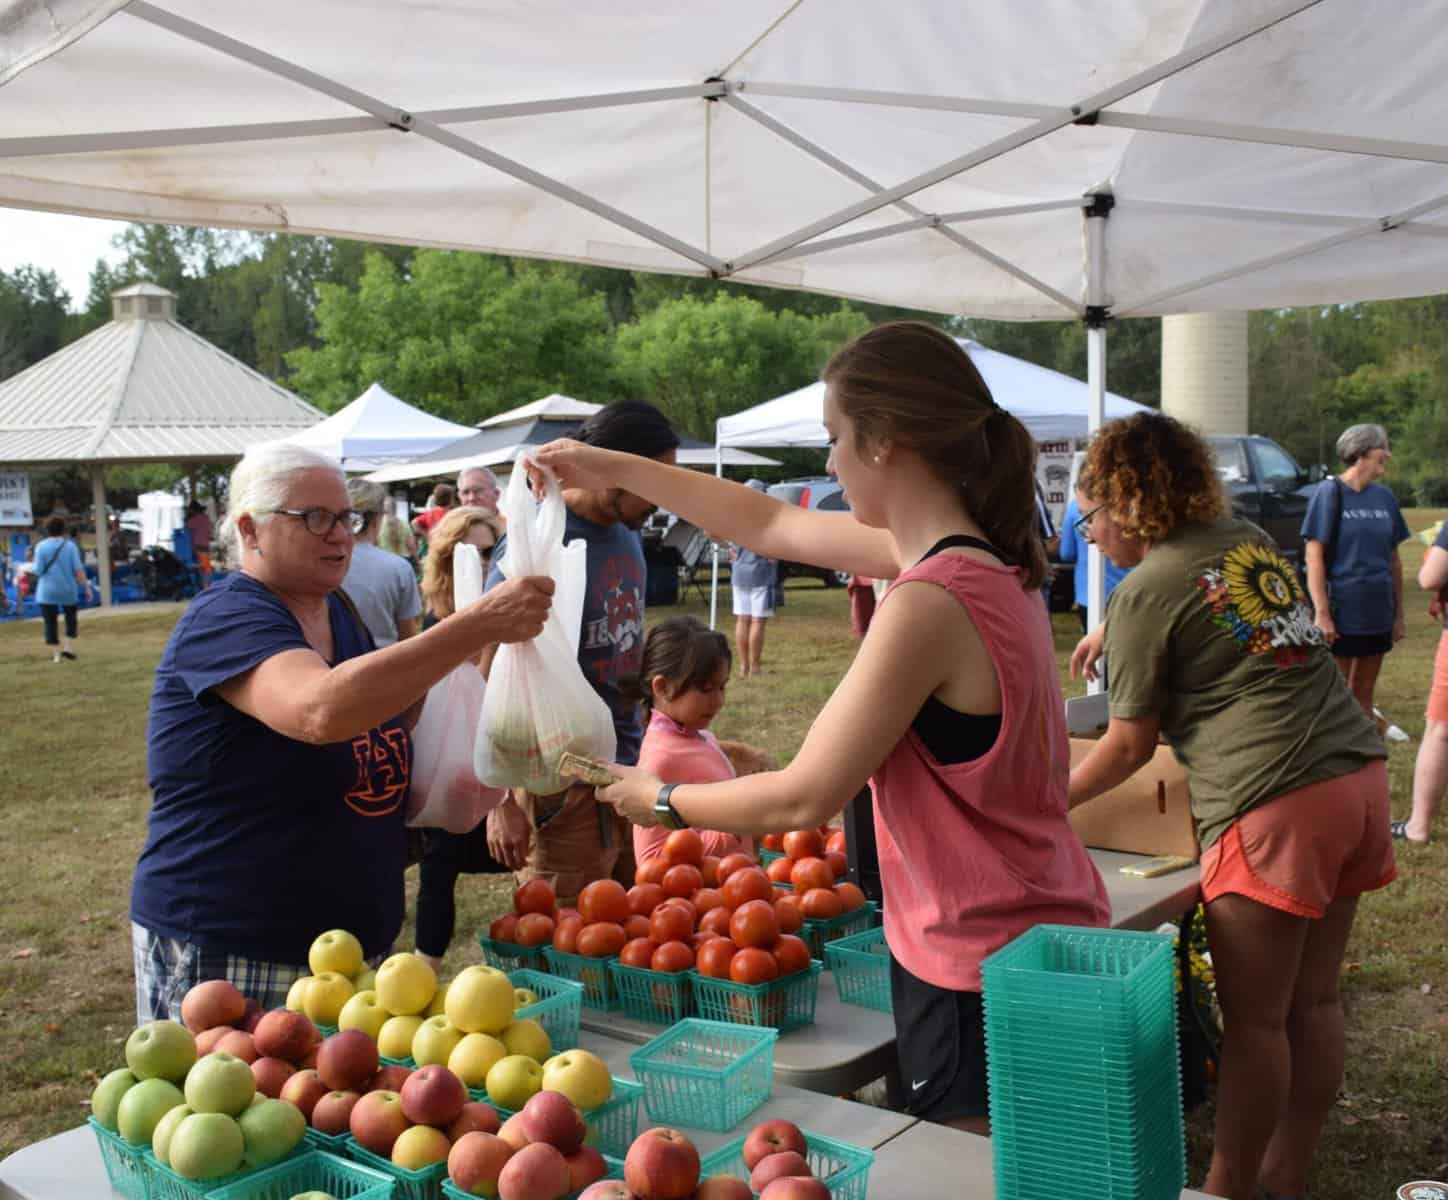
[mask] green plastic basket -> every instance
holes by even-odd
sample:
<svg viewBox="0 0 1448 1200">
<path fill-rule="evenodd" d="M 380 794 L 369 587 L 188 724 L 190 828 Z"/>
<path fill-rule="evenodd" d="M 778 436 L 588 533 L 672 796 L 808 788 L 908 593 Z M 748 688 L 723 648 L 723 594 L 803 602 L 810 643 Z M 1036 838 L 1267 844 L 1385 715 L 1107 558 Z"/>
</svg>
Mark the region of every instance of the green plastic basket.
<svg viewBox="0 0 1448 1200">
<path fill-rule="evenodd" d="M 770 863 L 781 858 L 785 857 L 784 852 L 765 849 L 759 849 L 759 862 L 763 867 L 767 868 Z"/>
<path fill-rule="evenodd" d="M 866 1200 L 868 1176 L 875 1157 L 873 1151 L 805 1131 L 804 1135 L 807 1146 L 806 1158 L 813 1174 L 828 1187 L 833 1200 Z M 750 1174 L 744 1163 L 743 1150 L 745 1138 L 741 1137 L 704 1156 L 701 1162 L 701 1178 L 716 1174 L 728 1174 L 748 1181 Z"/>
<path fill-rule="evenodd" d="M 723 1132 L 731 1129 L 772 1095 L 774 1047 L 778 1034 L 774 1029 L 686 1018 L 630 1055 L 630 1064 L 643 1087 L 645 1108 L 652 1122 Z"/>
<path fill-rule="evenodd" d="M 695 970 L 690 972 L 698 1015 L 707 1020 L 728 1023 L 774 1027 L 782 1033 L 814 1022 L 819 976 L 823 969 L 821 961 L 813 960 L 808 969 L 762 984 L 746 984 L 703 976 Z"/>
<path fill-rule="evenodd" d="M 305 1140 L 313 1149 L 344 1158 L 348 1155 L 347 1143 L 349 1135 L 346 1131 L 336 1134 L 327 1134 L 309 1126 L 306 1131 Z"/>
<path fill-rule="evenodd" d="M 113 1190 L 129 1200 L 150 1200 L 150 1171 L 146 1160 L 147 1150 L 146 1146 L 132 1146 L 116 1133 L 104 1127 L 93 1116 L 87 1118 L 87 1122 L 96 1136 L 102 1160 Z"/>
<path fill-rule="evenodd" d="M 825 946 L 836 939 L 869 930 L 878 924 L 878 906 L 872 901 L 867 901 L 865 906 L 832 918 L 805 918 L 799 935 L 807 944 L 813 957 L 823 959 Z"/>
<path fill-rule="evenodd" d="M 417 1065 L 414 1059 L 410 1057 L 392 1057 L 379 1055 L 379 1064 L 382 1066 L 398 1065 L 406 1067 L 410 1070 L 416 1069 Z"/>
<path fill-rule="evenodd" d="M 603 1158 L 607 1169 L 603 1179 L 610 1180 L 619 1180 L 623 1178 L 624 1165 L 623 1160 L 604 1153 Z M 442 1195 L 449 1200 L 476 1200 L 475 1195 L 464 1191 L 445 1177 L 442 1184 Z M 584 1189 L 566 1194 L 562 1200 L 577 1200 Z"/>
<path fill-rule="evenodd" d="M 538 994 L 540 998 L 538 1002 L 516 1010 L 515 1019 L 531 1018 L 538 1021 L 548 1034 L 554 1052 L 575 1048 L 579 1044 L 581 1012 L 584 990 L 583 983 L 541 970 L 522 968 L 508 972 L 515 988 L 526 988 Z"/>
<path fill-rule="evenodd" d="M 380 1171 L 329 1153 L 315 1150 L 251 1174 L 237 1182 L 207 1193 L 207 1200 L 288 1200 L 298 1193 L 313 1190 L 327 1192 L 338 1200 L 389 1200 L 394 1190 L 392 1177 Z"/>
<path fill-rule="evenodd" d="M 872 928 L 825 943 L 824 950 L 825 964 L 833 973 L 838 994 L 842 1002 L 865 1007 L 888 1013 L 893 1011 L 890 971 L 892 958 L 882 928 Z"/>
<path fill-rule="evenodd" d="M 154 1154 L 147 1150 L 146 1161 L 150 1177 L 150 1200 L 197 1200 L 208 1196 L 213 1192 L 229 1185 L 242 1183 L 260 1174 L 260 1169 L 249 1167 L 228 1175 L 196 1180 L 184 1178 L 157 1160 Z M 281 1163 L 268 1165 L 281 1165 L 309 1152 L 310 1148 L 304 1139 Z"/>
<path fill-rule="evenodd" d="M 617 1005 L 608 963 L 617 957 L 597 958 L 563 952 L 549 946 L 544 948 L 548 972 L 582 984 L 584 988 L 582 1004 L 601 1011 L 613 1011 Z"/>
<path fill-rule="evenodd" d="M 393 1183 L 392 1200 L 442 1200 L 442 1183 L 446 1180 L 447 1164 L 444 1160 L 416 1170 L 401 1167 L 363 1147 L 353 1137 L 349 1142 L 349 1154 L 358 1162 L 386 1175 Z"/>
<path fill-rule="evenodd" d="M 616 1007 L 629 1017 L 654 1024 L 672 1024 L 690 1015 L 694 1011 L 689 972 L 662 972 L 627 966 L 616 960 L 610 960 L 609 968 Z"/>
<path fill-rule="evenodd" d="M 479 933 L 478 939 L 486 965 L 508 972 L 524 968 L 542 971 L 547 970 L 542 947 L 529 947 L 498 941 Z"/>
</svg>

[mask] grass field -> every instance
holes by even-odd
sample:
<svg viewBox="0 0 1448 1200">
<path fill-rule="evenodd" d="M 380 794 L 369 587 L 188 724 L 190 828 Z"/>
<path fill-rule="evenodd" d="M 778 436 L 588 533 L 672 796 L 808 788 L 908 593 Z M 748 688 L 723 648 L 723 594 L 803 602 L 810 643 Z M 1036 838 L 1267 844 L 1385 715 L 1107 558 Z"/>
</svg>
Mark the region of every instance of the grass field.
<svg viewBox="0 0 1448 1200">
<path fill-rule="evenodd" d="M 122 1043 L 135 1022 L 127 906 L 131 875 L 143 838 L 149 801 L 144 767 L 144 734 L 151 675 L 179 609 L 141 614 L 83 614 L 79 663 L 53 665 L 43 650 L 38 620 L 0 625 L 0 680 L 6 681 L 0 768 L 7 818 L 0 858 L 0 1156 L 81 1122 L 97 1077 L 123 1062 Z M 1318 1200 L 1388 1197 L 1405 1180 L 1448 1176 L 1448 820 L 1433 845 L 1400 850 L 1400 881 L 1364 900 L 1344 975 L 1350 1044 L 1346 1085 L 1325 1135 L 1311 1194 Z M 852 657 L 845 593 L 803 581 L 790 585 L 787 604 L 770 624 L 763 677 L 734 684 L 716 728 L 720 735 L 750 741 L 786 761 Z M 1410 637 L 1388 660 L 1379 687 L 1379 706 L 1415 740 L 1393 748 L 1390 763 L 1397 816 L 1406 815 L 1414 754 L 1438 635 L 1416 593 L 1410 600 Z M 464 876 L 458 886 L 459 934 L 448 956 L 448 973 L 480 957 L 472 936 L 509 900 L 503 881 Z M 1190 1120 L 1191 1178 L 1199 1182 L 1210 1145 L 1210 1102 Z M 1057 648 L 1063 664 L 1073 642 L 1074 618 L 1057 617 Z M 409 915 L 398 945 L 411 947 L 415 870 L 409 880 Z M 1442 513 L 1422 509 L 1407 514 L 1414 530 L 1428 525 Z M 1409 576 L 1415 575 L 1422 549 L 1415 541 L 1404 549 Z M 655 618 L 687 611 L 708 615 L 696 599 L 688 605 L 654 611 Z"/>
</svg>

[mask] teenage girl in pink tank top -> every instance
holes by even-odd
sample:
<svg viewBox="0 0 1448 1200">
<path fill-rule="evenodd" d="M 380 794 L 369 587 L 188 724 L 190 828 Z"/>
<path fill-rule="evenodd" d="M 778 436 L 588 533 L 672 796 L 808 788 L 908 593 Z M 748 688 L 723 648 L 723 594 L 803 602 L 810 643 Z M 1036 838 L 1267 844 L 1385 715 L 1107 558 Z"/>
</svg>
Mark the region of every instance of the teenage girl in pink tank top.
<svg viewBox="0 0 1448 1200">
<path fill-rule="evenodd" d="M 1021 422 L 997 406 L 962 346 L 932 325 L 903 321 L 874 328 L 839 351 L 825 369 L 824 421 L 831 443 L 829 470 L 844 486 L 851 513 L 818 512 L 787 505 L 728 481 L 567 441 L 551 443 L 537 455 L 570 486 L 622 488 L 765 556 L 894 580 L 850 668 L 787 769 L 717 783 L 664 786 L 645 770 L 616 768 L 624 781 L 597 793 L 638 825 L 687 825 L 742 834 L 816 826 L 835 816 L 868 780 L 873 788 L 899 1051 L 912 1114 L 979 1131 L 989 1130 L 979 969 L 983 957 L 1038 922 L 1104 924 L 1110 914 L 1103 883 L 1067 822 L 1068 743 L 1052 638 L 1040 591 L 1047 560 L 1036 530 L 1033 441 Z"/>
</svg>

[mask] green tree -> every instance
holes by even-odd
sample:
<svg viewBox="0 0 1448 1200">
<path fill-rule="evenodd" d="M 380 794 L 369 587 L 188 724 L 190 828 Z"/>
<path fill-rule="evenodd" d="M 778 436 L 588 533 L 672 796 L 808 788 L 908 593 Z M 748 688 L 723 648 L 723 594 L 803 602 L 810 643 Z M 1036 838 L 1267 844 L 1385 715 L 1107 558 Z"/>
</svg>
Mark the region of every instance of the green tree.
<svg viewBox="0 0 1448 1200">
<path fill-rule="evenodd" d="M 67 317 L 70 300 L 55 274 L 24 263 L 10 273 L 0 272 L 0 379 L 6 378 L 51 355 L 66 343 Z"/>
</svg>

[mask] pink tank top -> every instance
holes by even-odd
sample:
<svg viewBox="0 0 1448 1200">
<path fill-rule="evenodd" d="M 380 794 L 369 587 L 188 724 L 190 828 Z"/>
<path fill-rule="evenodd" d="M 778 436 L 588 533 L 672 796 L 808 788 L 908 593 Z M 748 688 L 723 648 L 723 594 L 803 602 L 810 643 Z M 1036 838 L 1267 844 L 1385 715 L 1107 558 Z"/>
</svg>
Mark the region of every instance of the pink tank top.
<svg viewBox="0 0 1448 1200">
<path fill-rule="evenodd" d="M 1039 592 L 1022 588 L 1019 570 L 942 552 L 907 570 L 896 582 L 927 581 L 944 588 L 962 604 L 981 635 L 997 670 L 1003 702 L 1001 733 L 986 756 L 952 766 L 938 763 L 912 729 L 897 745 L 872 778 L 874 816 L 885 905 L 885 932 L 893 954 L 908 971 L 928 983 L 954 990 L 981 990 L 980 960 L 1037 923 L 1106 926 L 1111 912 L 1103 881 L 1067 820 L 1069 745 L 1052 635 Z"/>
<path fill-rule="evenodd" d="M 735 770 L 712 731 L 688 731 L 659 710 L 653 710 L 643 739 L 638 764 L 665 782 L 682 783 L 711 783 L 735 778 Z M 704 854 L 722 857 L 735 851 L 753 855 L 753 841 L 751 837 L 698 829 L 704 845 Z M 669 832 L 661 827 L 634 827 L 633 834 L 635 860 L 640 864 L 661 855 Z"/>
</svg>

